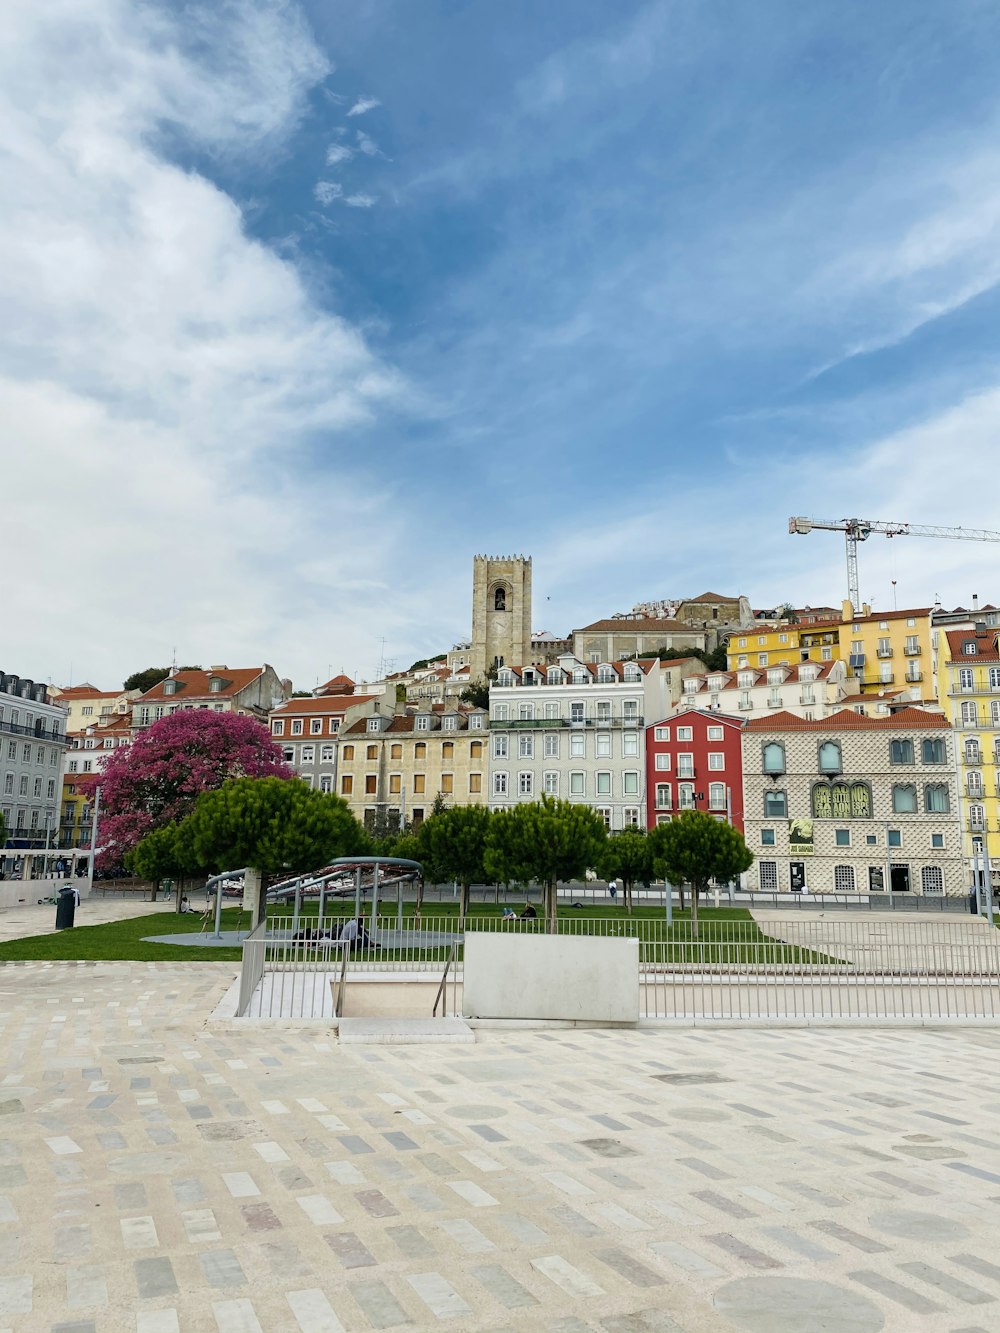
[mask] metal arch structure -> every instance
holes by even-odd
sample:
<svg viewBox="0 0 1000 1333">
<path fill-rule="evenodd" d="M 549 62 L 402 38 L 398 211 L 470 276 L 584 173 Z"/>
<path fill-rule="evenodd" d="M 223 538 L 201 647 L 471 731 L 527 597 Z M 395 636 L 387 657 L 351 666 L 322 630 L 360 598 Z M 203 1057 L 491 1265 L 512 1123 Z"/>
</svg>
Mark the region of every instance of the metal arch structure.
<svg viewBox="0 0 1000 1333">
<path fill-rule="evenodd" d="M 990 530 L 936 525 L 921 525 L 902 522 L 867 520 L 856 518 L 836 520 L 801 517 L 789 518 L 788 530 L 791 535 L 806 535 L 815 530 L 844 532 L 848 580 L 848 596 L 856 613 L 860 607 L 859 579 L 857 551 L 858 543 L 865 541 L 873 534 L 881 534 L 889 538 L 908 535 L 950 540 L 963 540 L 989 542 L 1000 542 L 1000 532 Z"/>
</svg>

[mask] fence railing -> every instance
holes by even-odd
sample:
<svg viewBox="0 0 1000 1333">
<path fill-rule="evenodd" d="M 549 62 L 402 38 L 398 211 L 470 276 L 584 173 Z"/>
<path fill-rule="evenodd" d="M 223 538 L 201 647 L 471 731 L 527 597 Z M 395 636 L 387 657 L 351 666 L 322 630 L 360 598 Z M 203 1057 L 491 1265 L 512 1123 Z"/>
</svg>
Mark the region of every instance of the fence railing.
<svg viewBox="0 0 1000 1333">
<path fill-rule="evenodd" d="M 898 1017 L 1000 1017 L 1000 934 L 976 918 L 929 916 L 919 921 L 861 915 L 845 922 L 803 913 L 761 922 L 702 916 L 696 936 L 691 921 L 617 914 L 594 917 L 562 909 L 556 926 L 560 935 L 639 940 L 641 1016 L 698 1019 Z M 482 930 L 531 935 L 545 932 L 542 919 L 491 914 L 409 917 L 368 917 L 357 934 L 351 916 L 273 916 L 245 940 L 238 1013 L 253 1017 L 334 1017 L 343 982 L 360 977 L 439 982 L 445 965 L 456 993 L 464 978 L 464 939 L 469 932 Z"/>
</svg>

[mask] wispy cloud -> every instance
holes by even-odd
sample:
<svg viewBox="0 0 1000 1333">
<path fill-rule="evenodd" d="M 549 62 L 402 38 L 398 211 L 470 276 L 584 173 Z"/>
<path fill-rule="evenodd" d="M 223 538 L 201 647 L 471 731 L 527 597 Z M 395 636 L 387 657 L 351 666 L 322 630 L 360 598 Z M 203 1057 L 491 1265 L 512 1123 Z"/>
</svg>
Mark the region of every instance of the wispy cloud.
<svg viewBox="0 0 1000 1333">
<path fill-rule="evenodd" d="M 356 137 L 357 139 L 358 151 L 368 156 L 375 156 L 379 154 L 380 150 L 376 142 L 369 135 L 359 130 Z"/>
<path fill-rule="evenodd" d="M 339 441 L 406 397 L 405 385 L 348 322 L 316 305 L 295 266 L 249 236 L 235 201 L 196 171 L 172 160 L 192 139 L 212 153 L 249 153 L 254 143 L 276 145 L 299 124 L 309 92 L 328 67 L 293 10 L 265 5 L 185 12 L 184 22 L 121 0 L 55 1 L 42 12 L 31 0 L 19 0 L 4 11 L 9 40 L 0 50 L 0 142 L 5 147 L 6 187 L 0 203 L 0 299 L 7 314 L 0 330 L 0 387 L 6 430 L 20 445 L 5 459 L 4 490 L 18 498 L 6 534 L 32 573 L 9 588 L 5 608 L 25 630 L 19 671 L 63 679 L 72 655 L 78 671 L 113 686 L 132 663 L 167 660 L 172 644 L 187 658 L 247 663 L 274 657 L 280 671 L 305 678 L 314 670 L 315 645 L 299 633 L 338 587 L 337 608 L 325 631 L 353 667 L 372 659 L 377 615 L 369 591 L 351 592 L 351 560 L 346 554 L 392 497 L 391 485 L 362 479 Z M 87 541 L 86 614 L 78 626 L 45 610 L 79 560 L 80 528 L 50 521 L 53 513 L 107 518 Z M 392 539 L 382 542 L 365 574 L 383 582 Z M 397 624 L 407 621 L 406 604 L 387 586 L 385 606 Z M 332 545 L 326 514 L 346 504 Z M 202 21 L 213 25 L 208 48 L 190 30 Z M 308 450 L 323 447 L 323 473 L 308 466 Z M 157 150 L 169 135 L 170 156 Z"/>
<path fill-rule="evenodd" d="M 344 203 L 349 207 L 366 209 L 374 206 L 377 202 L 377 197 L 366 193 L 355 193 L 344 197 Z"/>
<path fill-rule="evenodd" d="M 353 157 L 355 151 L 343 143 L 334 143 L 328 147 L 325 158 L 327 165 L 334 166 L 349 160 Z"/>
<path fill-rule="evenodd" d="M 377 99 L 372 97 L 360 97 L 351 107 L 346 114 L 350 117 L 355 117 L 363 115 L 369 111 L 381 106 L 381 102 Z"/>
<path fill-rule="evenodd" d="M 335 182 L 320 180 L 314 187 L 314 196 L 320 204 L 327 206 L 343 196 L 343 187 Z"/>
</svg>

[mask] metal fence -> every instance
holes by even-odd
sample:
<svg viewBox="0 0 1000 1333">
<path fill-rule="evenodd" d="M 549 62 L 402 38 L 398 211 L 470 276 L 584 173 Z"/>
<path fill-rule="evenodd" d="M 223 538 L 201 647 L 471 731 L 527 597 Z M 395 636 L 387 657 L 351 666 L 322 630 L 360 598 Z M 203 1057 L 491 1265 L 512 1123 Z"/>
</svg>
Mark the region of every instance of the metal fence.
<svg viewBox="0 0 1000 1333">
<path fill-rule="evenodd" d="M 977 918 L 930 916 L 918 921 L 865 915 L 846 920 L 801 913 L 756 921 L 702 917 L 696 938 L 690 921 L 617 914 L 593 918 L 563 909 L 557 923 L 561 936 L 631 937 L 639 940 L 640 1017 L 686 1020 L 1000 1019 L 1000 934 Z M 347 990 L 359 977 L 438 982 L 450 960 L 449 985 L 455 995 L 463 980 L 463 942 L 467 932 L 484 930 L 531 935 L 545 932 L 544 920 L 496 915 L 445 916 L 399 917 L 395 914 L 367 922 L 357 939 L 340 938 L 350 917 L 272 917 L 245 941 L 238 1013 L 254 1017 L 334 1017 L 337 987 L 343 971 Z"/>
</svg>

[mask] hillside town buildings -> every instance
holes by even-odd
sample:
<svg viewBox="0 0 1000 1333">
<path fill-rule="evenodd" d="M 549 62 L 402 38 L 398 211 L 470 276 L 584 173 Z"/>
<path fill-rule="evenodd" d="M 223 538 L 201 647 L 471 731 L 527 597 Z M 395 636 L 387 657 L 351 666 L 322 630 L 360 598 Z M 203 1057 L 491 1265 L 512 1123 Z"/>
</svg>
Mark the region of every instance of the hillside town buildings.
<svg viewBox="0 0 1000 1333">
<path fill-rule="evenodd" d="M 61 705 L 50 701 L 46 684 L 0 670 L 0 808 L 7 831 L 7 848 L 12 849 L 45 846 L 57 832 L 61 794 L 62 761 L 66 749 L 65 712 Z M 0 852 L 0 870 L 6 870 L 4 856 Z"/>
</svg>

